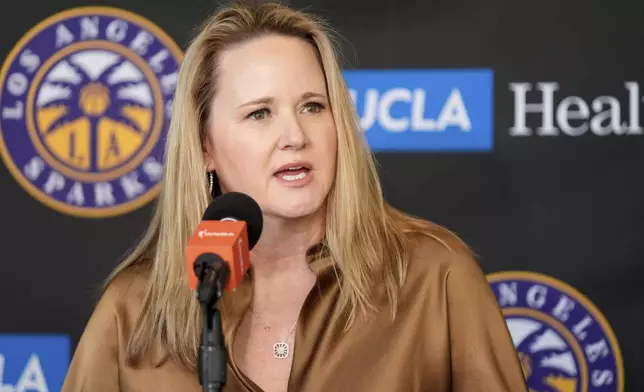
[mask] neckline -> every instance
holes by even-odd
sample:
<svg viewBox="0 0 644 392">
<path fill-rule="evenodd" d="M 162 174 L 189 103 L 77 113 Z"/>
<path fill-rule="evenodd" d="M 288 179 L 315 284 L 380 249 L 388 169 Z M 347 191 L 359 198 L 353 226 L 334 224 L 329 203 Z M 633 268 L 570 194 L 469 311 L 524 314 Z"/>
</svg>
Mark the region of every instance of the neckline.
<svg viewBox="0 0 644 392">
<path fill-rule="evenodd" d="M 232 318 L 231 323 L 228 329 L 228 361 L 232 370 L 239 381 L 245 388 L 252 392 L 264 392 L 264 390 L 260 387 L 240 369 L 235 359 L 235 344 L 241 323 L 242 323 L 246 313 L 249 309 L 252 298 L 252 279 L 251 274 L 247 274 L 241 284 L 233 293 L 236 295 L 227 297 L 225 303 L 222 303 L 227 310 L 227 316 Z M 307 295 L 298 314 L 297 324 L 294 333 L 294 340 L 292 354 L 292 359 L 287 382 L 287 392 L 291 392 L 292 388 L 295 366 L 301 353 L 301 343 L 302 339 L 301 332 L 301 322 L 302 312 L 310 301 L 313 293 L 318 293 L 321 288 L 321 278 L 330 267 L 335 266 L 328 252 L 323 251 L 318 251 L 313 254 L 306 254 L 309 259 L 309 266 L 313 272 L 317 277 L 315 283 Z M 319 246 L 316 250 L 320 250 Z"/>
</svg>

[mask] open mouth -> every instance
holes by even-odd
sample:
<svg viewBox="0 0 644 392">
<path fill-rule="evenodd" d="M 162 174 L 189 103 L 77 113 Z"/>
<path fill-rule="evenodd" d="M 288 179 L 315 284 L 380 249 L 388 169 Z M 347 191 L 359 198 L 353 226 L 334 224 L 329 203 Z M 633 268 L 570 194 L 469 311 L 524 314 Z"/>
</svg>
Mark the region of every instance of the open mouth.
<svg viewBox="0 0 644 392">
<path fill-rule="evenodd" d="M 306 178 L 309 173 L 311 169 L 308 165 L 299 164 L 297 165 L 293 165 L 287 166 L 280 170 L 275 173 L 274 175 L 283 180 L 288 181 L 297 181 Z"/>
</svg>

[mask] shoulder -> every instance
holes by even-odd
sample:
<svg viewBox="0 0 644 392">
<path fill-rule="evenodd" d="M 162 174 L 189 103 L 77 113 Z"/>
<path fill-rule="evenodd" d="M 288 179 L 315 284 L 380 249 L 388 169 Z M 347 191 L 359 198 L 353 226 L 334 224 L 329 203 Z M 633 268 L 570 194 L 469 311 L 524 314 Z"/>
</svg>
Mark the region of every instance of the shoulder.
<svg viewBox="0 0 644 392">
<path fill-rule="evenodd" d="M 130 337 L 132 330 L 140 316 L 147 284 L 148 270 L 145 265 L 137 265 L 127 267 L 113 274 L 104 288 L 93 310 L 80 339 L 77 349 L 80 363 L 86 361 L 86 357 L 93 351 L 99 349 L 112 353 L 119 358 L 120 354 L 115 354 L 124 350 Z"/>
<path fill-rule="evenodd" d="M 487 284 L 484 273 L 474 253 L 465 245 L 463 241 L 454 234 L 447 231 L 433 231 L 431 232 L 416 233 L 408 235 L 409 262 L 406 276 L 408 283 L 413 286 L 431 286 L 433 291 L 437 289 L 443 293 L 447 293 L 448 286 L 461 285 L 461 281 L 471 284 L 470 290 L 475 290 Z"/>
<path fill-rule="evenodd" d="M 447 277 L 453 270 L 480 270 L 478 263 L 468 244 L 455 233 L 445 227 L 431 221 L 410 215 L 391 208 L 390 213 L 395 223 L 395 230 L 403 235 L 402 242 L 406 253 L 408 274 L 421 279 L 425 277 Z"/>
<path fill-rule="evenodd" d="M 409 238 L 410 243 L 409 247 L 410 257 L 404 283 L 401 292 L 401 303 L 413 307 L 418 305 L 426 311 L 430 318 L 436 320 L 455 320 L 461 318 L 479 324 L 486 320 L 482 313 L 498 315 L 497 302 L 491 287 L 478 261 L 473 253 L 466 248 L 452 247 L 440 238 L 436 238 L 430 235 L 418 234 Z"/>
<path fill-rule="evenodd" d="M 146 285 L 147 275 L 147 268 L 143 265 L 138 265 L 125 268 L 114 274 L 106 285 L 78 342 L 64 382 L 63 391 L 78 391 L 91 389 L 97 391 L 118 390 L 119 368 L 124 358 L 123 352 L 127 344 L 134 319 L 138 315 Z"/>
<path fill-rule="evenodd" d="M 149 276 L 149 268 L 147 264 L 137 264 L 125 268 L 115 273 L 106 284 L 93 312 L 90 324 L 102 323 L 106 327 L 109 325 L 113 327 L 115 322 L 119 325 L 137 318 L 141 310 Z"/>
<path fill-rule="evenodd" d="M 114 274 L 105 287 L 101 300 L 112 305 L 116 308 L 126 307 L 133 304 L 142 302 L 148 282 L 150 271 L 149 263 L 142 263 L 126 267 Z"/>
<path fill-rule="evenodd" d="M 452 270 L 475 269 L 480 269 L 479 264 L 474 254 L 464 242 L 456 235 L 446 230 L 433 230 L 420 233 L 410 233 L 407 238 L 410 259 L 409 268 L 419 272 L 432 273 L 439 273 L 444 276 L 448 275 Z"/>
</svg>

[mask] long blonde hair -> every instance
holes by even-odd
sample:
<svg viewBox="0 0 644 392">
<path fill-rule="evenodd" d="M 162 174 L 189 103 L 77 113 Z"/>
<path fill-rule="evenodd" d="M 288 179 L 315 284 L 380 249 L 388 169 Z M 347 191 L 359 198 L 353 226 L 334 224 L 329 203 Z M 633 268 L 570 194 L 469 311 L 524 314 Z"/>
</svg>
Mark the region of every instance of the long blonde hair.
<svg viewBox="0 0 644 392">
<path fill-rule="evenodd" d="M 405 278 L 409 253 L 407 235 L 412 232 L 427 234 L 449 247 L 464 247 L 457 237 L 438 225 L 406 215 L 388 206 L 383 197 L 374 159 L 362 136 L 347 87 L 342 76 L 330 30 L 323 22 L 312 16 L 275 3 L 248 5 L 237 3 L 219 10 L 202 27 L 187 50 L 179 74 L 166 150 L 166 161 L 163 186 L 150 226 L 139 244 L 108 278 L 108 284 L 122 271 L 136 264 L 148 264 L 150 273 L 140 316 L 129 341 L 127 352 L 128 361 L 135 364 L 154 347 L 161 347 L 177 362 L 191 368 L 195 366 L 200 333 L 200 309 L 192 291 L 188 288 L 184 260 L 184 248 L 210 200 L 203 155 L 210 104 L 215 93 L 217 55 L 225 48 L 263 34 L 278 34 L 300 37 L 315 47 L 325 75 L 329 97 L 337 130 L 338 145 L 335 181 L 328 196 L 324 245 L 338 271 L 342 290 L 341 305 L 348 315 L 347 328 L 359 316 L 376 310 L 375 296 L 376 286 L 385 286 L 393 317 L 397 306 L 398 295 Z"/>
</svg>

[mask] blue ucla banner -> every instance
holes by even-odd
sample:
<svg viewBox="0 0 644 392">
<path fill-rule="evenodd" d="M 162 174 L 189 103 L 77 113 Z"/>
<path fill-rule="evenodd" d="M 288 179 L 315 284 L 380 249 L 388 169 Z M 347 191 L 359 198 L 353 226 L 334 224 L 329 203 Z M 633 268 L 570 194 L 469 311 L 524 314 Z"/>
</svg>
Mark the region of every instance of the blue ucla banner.
<svg viewBox="0 0 644 392">
<path fill-rule="evenodd" d="M 490 151 L 493 147 L 494 118 L 493 113 L 493 71 L 488 69 L 422 70 L 384 69 L 382 70 L 347 70 L 344 75 L 359 115 L 361 124 L 371 147 L 375 151 L 400 151 L 404 150 L 427 151 Z"/>
<path fill-rule="evenodd" d="M 68 337 L 63 335 L 0 335 L 0 391 L 27 391 L 52 392 L 61 390 L 70 360 L 70 341 Z"/>
</svg>

